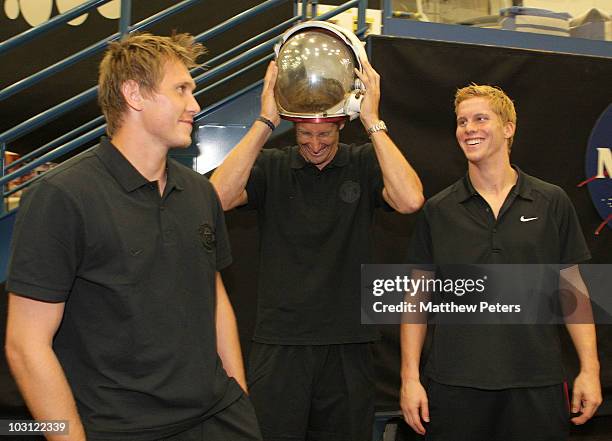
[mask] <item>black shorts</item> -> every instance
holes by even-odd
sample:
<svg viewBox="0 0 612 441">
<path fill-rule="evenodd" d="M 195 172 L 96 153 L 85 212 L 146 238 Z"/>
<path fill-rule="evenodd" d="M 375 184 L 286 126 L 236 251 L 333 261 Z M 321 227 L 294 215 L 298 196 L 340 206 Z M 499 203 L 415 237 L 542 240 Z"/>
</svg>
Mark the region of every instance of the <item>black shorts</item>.
<svg viewBox="0 0 612 441">
<path fill-rule="evenodd" d="M 254 343 L 251 349 L 248 371 L 249 390 L 265 441 L 295 441 L 299 440 L 318 441 L 371 441 L 374 416 L 374 378 L 372 358 L 372 343 L 344 344 L 314 346 L 273 345 Z"/>
<path fill-rule="evenodd" d="M 428 388 L 428 394 L 430 417 L 430 423 L 426 424 L 426 441 L 564 441 L 569 438 L 569 404 L 566 385 L 560 384 L 551 386 L 494 390 L 487 390 L 446 385 L 430 381 Z"/>
<path fill-rule="evenodd" d="M 213 415 L 191 429 L 163 439 L 158 441 L 262 441 L 261 435 L 252 404 L 247 396 L 244 393 L 240 398 L 224 409 Z"/>
</svg>

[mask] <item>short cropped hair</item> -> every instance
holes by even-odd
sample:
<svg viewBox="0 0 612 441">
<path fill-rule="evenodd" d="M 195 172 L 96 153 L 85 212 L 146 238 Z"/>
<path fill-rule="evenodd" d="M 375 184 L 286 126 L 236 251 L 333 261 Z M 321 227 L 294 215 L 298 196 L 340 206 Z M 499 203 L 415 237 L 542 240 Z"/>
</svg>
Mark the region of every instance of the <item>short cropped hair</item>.
<svg viewBox="0 0 612 441">
<path fill-rule="evenodd" d="M 454 104 L 455 106 L 455 113 L 457 113 L 457 109 L 460 103 L 468 99 L 475 98 L 487 98 L 492 109 L 500 118 L 503 124 L 510 122 L 516 125 L 517 119 L 515 107 L 513 102 L 500 87 L 485 85 L 478 85 L 473 83 L 456 91 Z M 513 141 L 513 137 L 508 138 L 508 151 L 510 151 Z"/>
<path fill-rule="evenodd" d="M 107 121 L 107 132 L 111 137 L 122 124 L 122 117 L 128 106 L 122 92 L 122 86 L 126 81 L 133 80 L 138 84 L 145 95 L 155 92 L 163 78 L 164 67 L 166 62 L 175 59 L 184 63 L 187 68 L 195 67 L 197 58 L 207 51 L 203 45 L 196 42 L 192 36 L 185 33 L 173 35 L 169 37 L 152 35 L 148 33 L 133 33 L 119 41 L 110 44 L 99 66 L 99 83 L 98 102 Z"/>
</svg>

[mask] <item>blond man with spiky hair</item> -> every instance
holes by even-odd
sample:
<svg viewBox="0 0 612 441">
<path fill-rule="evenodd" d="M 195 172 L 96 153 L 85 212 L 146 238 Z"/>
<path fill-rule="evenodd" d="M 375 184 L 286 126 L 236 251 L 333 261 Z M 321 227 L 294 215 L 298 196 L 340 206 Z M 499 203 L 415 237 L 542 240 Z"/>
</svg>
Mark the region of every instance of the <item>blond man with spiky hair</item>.
<svg viewBox="0 0 612 441">
<path fill-rule="evenodd" d="M 434 329 L 430 354 L 421 379 L 420 362 L 427 324 L 402 324 L 401 329 L 402 362 L 401 367 L 401 406 L 406 422 L 428 441 L 565 441 L 569 435 L 569 424 L 583 424 L 592 417 L 602 400 L 594 325 L 588 320 L 566 324 L 580 361 L 580 373 L 574 380 L 570 400 L 563 370 L 557 328 L 550 325 L 437 325 Z M 510 162 L 510 151 L 517 124 L 516 110 L 512 101 L 499 87 L 472 84 L 457 91 L 455 98 L 456 139 L 468 162 L 468 170 L 466 176 L 428 200 L 419 217 L 410 245 L 411 263 L 419 264 L 559 264 L 559 289 L 583 297 L 584 311 L 591 310 L 587 291 L 576 264 L 588 260 L 590 256 L 572 203 L 561 188 L 528 175 Z M 418 277 L 434 277 L 434 272 L 419 270 Z"/>
<path fill-rule="evenodd" d="M 67 420 L 68 434 L 47 433 L 47 440 L 93 441 L 114 440 L 150 441 L 261 440 L 255 414 L 246 394 L 245 374 L 233 310 L 218 271 L 232 262 L 221 204 L 207 179 L 167 157 L 169 149 L 190 146 L 193 120 L 200 108 L 193 94 L 196 85 L 189 72 L 205 49 L 187 33 L 164 37 L 140 33 L 111 44 L 100 65 L 99 102 L 107 120 L 107 135 L 95 148 L 68 161 L 38 181 L 23 199 L 16 224 L 7 288 L 10 293 L 6 343 L 6 354 L 12 371 L 32 415 L 38 420 Z"/>
</svg>

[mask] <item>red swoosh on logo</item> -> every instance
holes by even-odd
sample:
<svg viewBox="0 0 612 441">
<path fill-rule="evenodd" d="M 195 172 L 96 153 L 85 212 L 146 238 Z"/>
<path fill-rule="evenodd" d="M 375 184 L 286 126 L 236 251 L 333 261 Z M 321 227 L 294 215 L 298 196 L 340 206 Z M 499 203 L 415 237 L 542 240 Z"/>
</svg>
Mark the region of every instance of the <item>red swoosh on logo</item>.
<svg viewBox="0 0 612 441">
<path fill-rule="evenodd" d="M 594 176 L 586 180 L 581 182 L 582 183 L 577 184 L 577 187 L 581 187 L 597 179 L 597 175 Z M 604 175 L 608 177 L 609 177 L 607 171 L 604 171 Z"/>
<path fill-rule="evenodd" d="M 605 226 L 608 222 L 612 221 L 612 214 L 610 214 L 598 227 L 595 231 L 594 235 L 599 235 L 601 231 Z"/>
</svg>

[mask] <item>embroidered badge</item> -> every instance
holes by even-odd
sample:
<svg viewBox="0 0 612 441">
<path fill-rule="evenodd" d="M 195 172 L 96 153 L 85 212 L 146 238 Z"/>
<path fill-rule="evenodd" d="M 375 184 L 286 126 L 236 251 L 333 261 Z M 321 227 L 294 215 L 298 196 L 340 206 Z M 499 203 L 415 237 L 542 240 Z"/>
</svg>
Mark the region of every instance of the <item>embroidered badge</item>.
<svg viewBox="0 0 612 441">
<path fill-rule="evenodd" d="M 358 200 L 360 196 L 361 189 L 359 183 L 352 181 L 348 180 L 348 181 L 343 182 L 340 188 L 339 195 L 341 200 L 347 203 L 352 203 Z"/>
<path fill-rule="evenodd" d="M 211 252 L 215 246 L 216 241 L 216 237 L 215 232 L 212 226 L 206 223 L 201 224 L 198 230 L 200 239 L 203 246 L 207 251 Z"/>
</svg>

